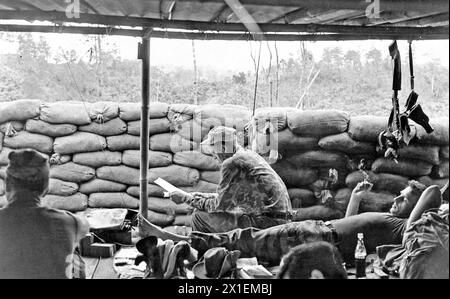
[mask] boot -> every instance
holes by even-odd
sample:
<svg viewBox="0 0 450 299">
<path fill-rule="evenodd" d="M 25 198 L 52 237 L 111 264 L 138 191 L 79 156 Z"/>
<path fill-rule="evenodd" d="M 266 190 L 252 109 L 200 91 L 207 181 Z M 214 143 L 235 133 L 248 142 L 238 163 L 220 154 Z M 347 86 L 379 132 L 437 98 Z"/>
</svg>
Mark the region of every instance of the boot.
<svg viewBox="0 0 450 299">
<path fill-rule="evenodd" d="M 428 134 L 430 134 L 435 130 L 430 126 L 429 122 L 429 118 L 424 112 L 420 104 L 413 110 L 412 110 L 409 116 L 410 119 L 414 121 L 425 129 Z"/>
<path fill-rule="evenodd" d="M 405 104 L 406 111 L 409 111 L 413 109 L 413 108 L 416 104 L 419 96 L 416 92 L 412 91 L 409 96 L 407 100 L 406 105 Z"/>
</svg>

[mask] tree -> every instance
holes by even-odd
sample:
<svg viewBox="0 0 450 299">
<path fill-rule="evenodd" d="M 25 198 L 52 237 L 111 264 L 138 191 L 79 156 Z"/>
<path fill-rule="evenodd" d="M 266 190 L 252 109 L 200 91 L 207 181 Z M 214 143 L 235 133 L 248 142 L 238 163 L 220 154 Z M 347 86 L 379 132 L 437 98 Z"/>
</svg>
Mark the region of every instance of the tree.
<svg viewBox="0 0 450 299">
<path fill-rule="evenodd" d="M 353 68 L 359 68 L 361 65 L 361 55 L 358 51 L 352 50 L 348 50 L 344 56 L 344 61 L 346 64 L 347 65 Z"/>
<path fill-rule="evenodd" d="M 366 59 L 369 64 L 373 65 L 377 65 L 381 63 L 382 61 L 382 54 L 378 49 L 374 48 L 373 48 L 367 53 L 366 54 Z"/>
<path fill-rule="evenodd" d="M 232 79 L 234 84 L 246 85 L 245 84 L 247 83 L 246 74 L 243 72 L 241 72 L 237 75 L 233 75 L 233 77 Z"/>
</svg>

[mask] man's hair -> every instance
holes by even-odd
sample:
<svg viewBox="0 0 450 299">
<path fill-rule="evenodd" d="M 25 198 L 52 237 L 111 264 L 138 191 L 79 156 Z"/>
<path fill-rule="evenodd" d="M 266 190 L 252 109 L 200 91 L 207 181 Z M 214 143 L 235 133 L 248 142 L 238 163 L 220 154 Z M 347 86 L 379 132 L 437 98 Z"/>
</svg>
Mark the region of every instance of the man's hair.
<svg viewBox="0 0 450 299">
<path fill-rule="evenodd" d="M 343 266 L 343 260 L 337 248 L 330 243 L 322 241 L 317 242 L 307 243 L 298 246 L 291 249 L 289 253 L 284 256 L 282 261 L 280 270 L 277 277 L 281 279 L 288 273 L 290 279 L 309 279 L 313 270 L 318 270 L 323 274 L 325 279 L 347 279 L 347 274 Z"/>
<path fill-rule="evenodd" d="M 6 191 L 9 192 L 15 190 L 27 190 L 33 192 L 38 192 L 41 196 L 46 191 L 49 186 L 49 178 L 45 178 L 45 179 L 34 182 L 30 182 L 18 179 L 11 176 L 6 176 L 5 183 Z"/>
<path fill-rule="evenodd" d="M 420 198 L 420 195 L 424 192 L 427 187 L 423 184 L 417 181 L 413 180 L 412 180 L 408 182 L 408 187 L 410 187 Z"/>
</svg>

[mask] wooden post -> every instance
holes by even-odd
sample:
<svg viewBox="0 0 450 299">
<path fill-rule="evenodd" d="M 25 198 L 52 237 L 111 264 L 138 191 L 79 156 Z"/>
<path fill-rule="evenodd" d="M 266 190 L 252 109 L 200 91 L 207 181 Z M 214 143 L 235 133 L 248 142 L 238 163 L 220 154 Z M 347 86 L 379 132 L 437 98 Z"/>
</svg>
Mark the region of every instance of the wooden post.
<svg viewBox="0 0 450 299">
<path fill-rule="evenodd" d="M 142 99 L 141 122 L 141 131 L 140 150 L 141 154 L 140 169 L 140 214 L 146 219 L 148 219 L 148 187 L 149 143 L 149 113 L 150 91 L 150 37 L 143 37 L 143 41 L 139 46 L 139 57 L 142 61 Z"/>
</svg>

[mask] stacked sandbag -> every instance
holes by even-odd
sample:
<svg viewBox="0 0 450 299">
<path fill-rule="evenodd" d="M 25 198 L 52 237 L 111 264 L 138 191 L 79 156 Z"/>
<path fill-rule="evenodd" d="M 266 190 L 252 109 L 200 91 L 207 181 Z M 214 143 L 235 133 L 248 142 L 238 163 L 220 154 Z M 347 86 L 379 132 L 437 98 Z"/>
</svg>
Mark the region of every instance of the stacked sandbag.
<svg viewBox="0 0 450 299">
<path fill-rule="evenodd" d="M 387 129 L 387 117 L 360 116 L 350 117 L 346 112 L 334 110 L 321 110 L 307 111 L 290 108 L 258 108 L 254 118 L 248 108 L 232 105 L 211 105 L 171 104 L 152 102 L 149 109 L 149 134 L 150 140 L 148 174 L 149 218 L 152 223 L 162 226 L 190 226 L 192 208 L 185 205 L 177 205 L 166 198 L 165 190 L 153 183 L 160 177 L 187 192 L 216 193 L 221 179 L 220 165 L 213 157 L 212 148 L 201 143 L 212 128 L 222 125 L 237 128 L 239 138 L 256 140 L 256 150 L 263 154 L 278 153 L 272 168 L 278 173 L 287 187 L 294 208 L 303 210 L 297 218 L 330 219 L 344 214 L 352 189 L 359 181 L 368 180 L 375 185 L 364 200 L 360 211 L 386 211 L 393 196 L 403 189 L 412 178 L 428 186 L 435 184 L 443 187 L 448 180 L 449 147 L 448 136 L 448 119 L 432 119 L 431 123 L 435 130 L 432 134 L 424 134 L 424 130 L 417 126 L 418 140 L 400 149 L 398 163 L 384 158 L 384 153 L 377 150 L 379 132 Z M 49 193 L 45 199 L 46 205 L 75 212 L 88 208 L 138 208 L 140 195 L 140 169 L 141 104 L 104 102 L 91 103 L 75 102 L 44 103 L 38 100 L 23 100 L 0 104 L 0 198 L 4 198 L 5 170 L 10 152 L 17 149 L 33 148 L 49 159 L 51 165 Z M 244 133 L 244 125 L 254 122 L 257 139 Z M 337 181 L 330 183 L 330 169 L 336 169 L 338 176 Z M 331 193 L 332 201 L 324 200 Z M 267 145 L 267 140 L 276 142 Z"/>
<path fill-rule="evenodd" d="M 248 109 L 244 107 L 240 106 L 232 105 L 223 105 L 214 104 L 210 105 L 201 105 L 196 107 L 194 114 L 194 120 L 202 126 L 211 129 L 219 126 L 234 127 L 239 131 L 243 131 L 246 124 L 250 121 L 252 116 L 252 112 Z"/>
</svg>

